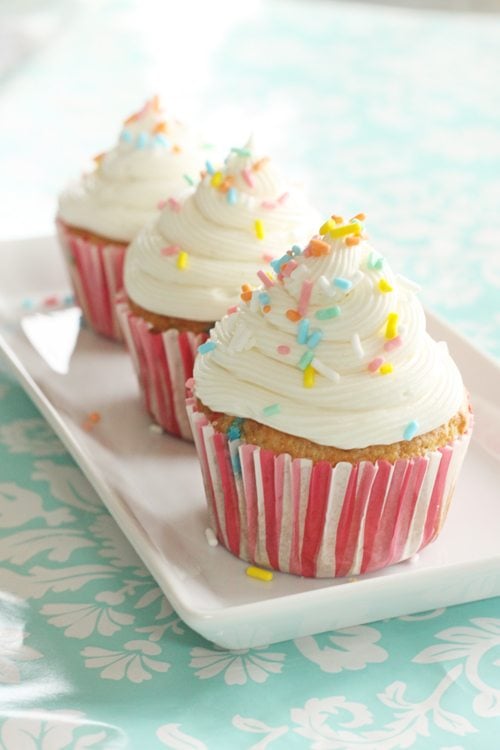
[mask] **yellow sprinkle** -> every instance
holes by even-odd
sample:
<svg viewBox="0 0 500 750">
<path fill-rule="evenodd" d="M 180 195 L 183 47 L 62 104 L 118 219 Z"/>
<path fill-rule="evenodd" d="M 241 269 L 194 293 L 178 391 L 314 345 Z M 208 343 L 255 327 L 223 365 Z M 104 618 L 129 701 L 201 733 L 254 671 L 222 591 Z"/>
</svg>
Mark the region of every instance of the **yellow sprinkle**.
<svg viewBox="0 0 500 750">
<path fill-rule="evenodd" d="M 387 280 L 387 279 L 383 278 L 378 282 L 378 287 L 381 292 L 385 293 L 393 291 L 393 288 Z"/>
<path fill-rule="evenodd" d="M 271 581 L 273 578 L 273 572 L 259 568 L 255 566 L 249 566 L 246 570 L 246 575 L 253 578 L 267 582 Z"/>
<path fill-rule="evenodd" d="M 222 172 L 218 171 L 216 172 L 215 172 L 211 178 L 210 183 L 213 187 L 217 188 L 221 185 L 223 180 L 223 176 Z"/>
<path fill-rule="evenodd" d="M 189 257 L 187 252 L 183 251 L 182 251 L 178 253 L 176 265 L 178 269 L 181 270 L 185 270 L 187 267 L 188 263 L 188 259 Z"/>
<path fill-rule="evenodd" d="M 258 219 L 257 218 L 254 225 L 257 238 L 261 240 L 264 239 L 265 234 L 262 220 Z"/>
<path fill-rule="evenodd" d="M 338 238 L 353 234 L 357 235 L 361 233 L 362 226 L 357 222 L 356 222 L 346 224 L 337 226 L 330 229 L 329 233 L 332 238 Z"/>
<path fill-rule="evenodd" d="M 303 383 L 304 387 L 309 388 L 313 388 L 315 381 L 315 371 L 312 365 L 310 364 L 304 369 L 303 378 Z"/>
<path fill-rule="evenodd" d="M 398 313 L 389 313 L 387 320 L 385 335 L 386 339 L 392 339 L 397 337 L 398 333 Z"/>
<path fill-rule="evenodd" d="M 324 235 L 328 233 L 331 229 L 335 228 L 336 224 L 334 220 L 333 219 L 329 219 L 324 223 L 323 223 L 319 230 L 319 234 Z"/>
<path fill-rule="evenodd" d="M 393 368 L 394 369 L 392 364 L 388 362 L 386 362 L 379 368 L 379 372 L 381 375 L 385 375 L 390 373 L 393 372 Z"/>
</svg>

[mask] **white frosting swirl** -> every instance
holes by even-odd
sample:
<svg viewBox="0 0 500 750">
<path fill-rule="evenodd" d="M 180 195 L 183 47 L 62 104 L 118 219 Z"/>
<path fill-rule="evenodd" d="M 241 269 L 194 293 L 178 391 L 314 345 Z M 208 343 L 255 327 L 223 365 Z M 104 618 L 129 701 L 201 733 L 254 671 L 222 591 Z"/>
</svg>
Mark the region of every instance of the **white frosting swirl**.
<svg viewBox="0 0 500 750">
<path fill-rule="evenodd" d="M 223 169 L 216 172 L 211 168 L 191 194 L 178 206 L 167 206 L 157 220 L 145 227 L 130 246 L 125 263 L 125 287 L 128 294 L 137 304 L 153 312 L 194 320 L 215 320 L 223 316 L 229 307 L 239 302 L 242 283 L 253 279 L 263 263 L 279 254 L 284 245 L 303 240 L 308 236 L 316 220 L 301 191 L 288 186 L 269 160 L 254 160 L 252 143 L 243 149 L 232 150 Z M 180 252 L 186 260 L 185 268 L 179 268 Z"/>
<path fill-rule="evenodd" d="M 128 244 L 145 224 L 157 214 L 158 203 L 172 196 L 177 197 L 190 189 L 185 175 L 195 183 L 208 155 L 198 138 L 183 124 L 173 119 L 167 119 L 154 97 L 140 112 L 126 120 L 117 145 L 113 149 L 96 158 L 97 164 L 95 171 L 83 175 L 80 180 L 68 186 L 61 194 L 59 200 L 59 216 L 67 224 Z"/>
<path fill-rule="evenodd" d="M 328 254 L 317 257 L 305 254 L 294 257 L 297 269 L 270 288 L 257 290 L 238 312 L 217 323 L 210 336 L 215 348 L 198 356 L 195 365 L 196 395 L 213 411 L 255 420 L 287 433 L 303 437 L 319 444 L 347 449 L 394 443 L 430 431 L 447 422 L 460 408 L 464 399 L 464 386 L 460 375 L 445 346 L 434 341 L 426 332 L 423 308 L 415 295 L 415 286 L 393 273 L 385 259 L 381 260 L 363 238 L 356 246 L 348 246 L 344 240 L 324 236 L 323 241 L 329 244 Z M 285 313 L 299 308 L 304 281 L 313 282 L 311 298 L 301 322 L 290 320 Z M 314 385 L 305 388 L 304 365 L 314 356 L 305 375 L 313 378 Z M 397 317 L 397 330 L 387 329 L 389 315 Z M 267 313 L 262 310 L 264 304 L 271 308 Z"/>
</svg>

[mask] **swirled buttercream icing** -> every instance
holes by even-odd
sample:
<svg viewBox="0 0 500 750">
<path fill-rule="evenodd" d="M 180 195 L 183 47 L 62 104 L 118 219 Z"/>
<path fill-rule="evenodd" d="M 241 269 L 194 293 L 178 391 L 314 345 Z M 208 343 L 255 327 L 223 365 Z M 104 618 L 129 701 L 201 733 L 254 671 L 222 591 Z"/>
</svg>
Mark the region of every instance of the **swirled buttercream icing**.
<svg viewBox="0 0 500 750">
<path fill-rule="evenodd" d="M 157 219 L 142 230 L 128 249 L 125 267 L 125 288 L 129 297 L 137 304 L 155 313 L 195 320 L 215 320 L 223 316 L 229 307 L 238 303 L 241 283 L 252 279 L 263 264 L 280 254 L 282 247 L 309 237 L 316 218 L 300 189 L 290 186 L 269 158 L 256 158 L 252 142 L 243 148 L 232 149 L 222 168 L 218 169 L 207 162 L 205 172 L 195 190 L 182 201 L 170 201 Z"/>
<path fill-rule="evenodd" d="M 346 449 L 399 442 L 440 427 L 458 412 L 464 400 L 464 386 L 459 372 L 444 344 L 434 341 L 426 331 L 425 313 L 416 295 L 417 286 L 392 271 L 389 264 L 366 240 L 360 216 L 346 223 L 339 216 L 328 220 L 303 250 L 295 248 L 272 263 L 273 272 L 267 275 L 263 285 L 247 292 L 238 311 L 217 323 L 208 342 L 201 347 L 194 370 L 196 396 L 213 411 L 252 419 L 286 433 L 306 438 L 316 443 Z"/>
<path fill-rule="evenodd" d="M 175 197 L 186 191 L 197 179 L 206 158 L 206 152 L 200 140 L 187 126 L 172 118 L 167 118 L 159 103 L 158 98 L 154 97 L 138 112 L 126 120 L 117 143 L 114 148 L 94 158 L 95 169 L 67 187 L 59 197 L 59 217 L 67 224 L 121 242 L 129 243 L 144 224 L 157 214 L 158 206 L 171 196 Z"/>
</svg>

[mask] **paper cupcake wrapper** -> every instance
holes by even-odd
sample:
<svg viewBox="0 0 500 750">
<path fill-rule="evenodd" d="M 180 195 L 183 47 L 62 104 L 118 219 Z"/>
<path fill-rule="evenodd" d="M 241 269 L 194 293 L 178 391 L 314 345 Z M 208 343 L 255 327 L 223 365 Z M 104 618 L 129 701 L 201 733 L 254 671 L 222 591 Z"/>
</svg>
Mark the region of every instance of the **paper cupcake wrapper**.
<svg viewBox="0 0 500 750">
<path fill-rule="evenodd" d="M 76 299 L 89 326 L 98 333 L 116 340 L 123 340 L 115 309 L 115 296 L 123 287 L 123 270 L 126 245 L 118 243 L 95 243 L 72 233 L 61 221 L 57 220 L 56 224 L 61 245 L 63 249 Z"/>
<path fill-rule="evenodd" d="M 293 459 L 287 454 L 278 454 L 238 440 L 228 441 L 226 435 L 215 431 L 205 415 L 196 409 L 195 400 L 191 398 L 186 403 L 202 471 L 209 512 L 210 523 L 220 542 L 235 555 L 254 564 L 307 577 L 342 577 L 367 573 L 407 559 L 434 540 L 442 528 L 458 474 L 470 440 L 470 432 L 450 444 L 413 459 L 402 459 L 392 463 L 386 461 L 330 464 L 303 459 Z"/>
<path fill-rule="evenodd" d="M 170 329 L 162 333 L 152 333 L 152 326 L 141 317 L 133 314 L 123 295 L 119 295 L 116 306 L 125 343 L 131 355 L 147 410 L 155 420 L 165 431 L 188 440 L 193 440 L 189 421 L 186 410 L 186 381 L 193 376 L 193 366 L 198 346 L 208 339 L 208 334 L 204 333 L 198 334 Z"/>
</svg>

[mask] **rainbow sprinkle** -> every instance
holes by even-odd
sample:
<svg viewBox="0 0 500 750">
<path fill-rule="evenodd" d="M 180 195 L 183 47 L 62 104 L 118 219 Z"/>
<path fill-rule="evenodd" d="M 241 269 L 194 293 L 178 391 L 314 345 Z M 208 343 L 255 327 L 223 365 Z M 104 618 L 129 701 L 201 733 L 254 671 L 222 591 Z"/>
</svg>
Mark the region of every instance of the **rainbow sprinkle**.
<svg viewBox="0 0 500 750">
<path fill-rule="evenodd" d="M 417 433 L 419 428 L 419 424 L 417 420 L 412 420 L 406 427 L 403 434 L 403 439 L 409 441 L 415 437 Z"/>
<path fill-rule="evenodd" d="M 396 336 L 396 337 L 386 342 L 385 341 L 384 347 L 383 347 L 385 351 L 391 351 L 401 346 L 402 344 L 402 340 L 400 336 Z"/>
<path fill-rule="evenodd" d="M 269 305 L 271 300 L 269 295 L 268 293 L 263 291 L 259 293 L 258 298 L 261 305 Z"/>
<path fill-rule="evenodd" d="M 304 318 L 298 323 L 297 332 L 297 342 L 302 345 L 306 344 L 309 333 L 309 329 L 310 323 L 308 319 Z"/>
<path fill-rule="evenodd" d="M 215 170 L 213 166 L 209 160 L 208 159 L 205 163 L 205 167 L 207 172 L 209 175 L 213 175 L 215 172 Z"/>
<path fill-rule="evenodd" d="M 361 342 L 359 334 L 355 332 L 351 339 L 351 345 L 354 352 L 356 356 L 360 359 L 362 359 L 364 355 L 364 351 Z"/>
<path fill-rule="evenodd" d="M 379 280 L 378 286 L 379 290 L 383 293 L 387 293 L 393 291 L 393 288 L 389 282 L 384 278 L 383 278 Z"/>
<path fill-rule="evenodd" d="M 326 235 L 330 230 L 335 228 L 336 224 L 334 220 L 332 219 L 328 219 L 327 221 L 323 223 L 319 229 L 319 234 L 324 235 Z"/>
<path fill-rule="evenodd" d="M 140 133 L 139 133 L 136 139 L 135 145 L 138 149 L 142 149 L 146 146 L 148 141 L 148 137 L 146 133 L 142 132 Z"/>
<path fill-rule="evenodd" d="M 230 187 L 227 192 L 227 200 L 228 204 L 233 205 L 237 203 L 238 194 L 236 188 L 232 187 Z"/>
<path fill-rule="evenodd" d="M 355 235 L 360 234 L 362 227 L 358 221 L 350 223 L 336 226 L 327 230 L 330 236 L 335 239 L 345 237 L 353 234 Z"/>
<path fill-rule="evenodd" d="M 183 178 L 187 183 L 188 185 L 193 186 L 194 186 L 195 182 L 192 177 L 187 174 L 185 174 L 184 173 Z"/>
<path fill-rule="evenodd" d="M 311 363 L 314 358 L 314 353 L 309 350 L 305 352 L 304 353 L 299 361 L 298 365 L 301 370 L 305 370 Z"/>
<path fill-rule="evenodd" d="M 285 314 L 288 319 L 293 322 L 297 322 L 302 317 L 298 311 L 292 309 L 288 309 Z"/>
<path fill-rule="evenodd" d="M 304 253 L 307 256 L 319 257 L 324 256 L 330 254 L 331 250 L 331 246 L 326 242 L 320 239 L 314 238 L 310 240 L 310 241 Z"/>
<path fill-rule="evenodd" d="M 340 382 L 340 374 L 336 371 L 324 364 L 321 360 L 316 357 L 315 356 L 311 363 L 312 366 L 317 372 L 333 382 Z"/>
<path fill-rule="evenodd" d="M 242 157 L 250 157 L 252 152 L 248 149 L 244 148 L 232 147 L 231 152 L 235 153 L 237 156 Z"/>
<path fill-rule="evenodd" d="M 264 286 L 268 287 L 269 288 L 273 286 L 274 286 L 274 282 L 268 275 L 265 271 L 261 270 L 260 269 L 257 273 L 258 278 L 263 282 Z"/>
<path fill-rule="evenodd" d="M 241 174 L 244 180 L 249 187 L 252 188 L 254 187 L 254 181 L 248 169 L 247 170 L 246 168 L 241 170 Z"/>
<path fill-rule="evenodd" d="M 394 368 L 392 364 L 388 362 L 382 364 L 379 369 L 379 374 L 384 375 L 392 373 Z"/>
<path fill-rule="evenodd" d="M 171 143 L 161 134 L 156 134 L 154 137 L 154 144 L 164 147 L 168 147 Z"/>
<path fill-rule="evenodd" d="M 341 312 L 339 306 L 332 306 L 332 307 L 320 309 L 315 312 L 315 317 L 319 320 L 326 320 L 334 318 L 339 316 Z"/>
<path fill-rule="evenodd" d="M 333 285 L 338 288 L 342 290 L 346 291 L 350 290 L 352 286 L 352 282 L 349 280 L 342 277 L 337 277 L 333 279 Z"/>
<path fill-rule="evenodd" d="M 187 266 L 188 266 L 189 256 L 187 252 L 185 251 L 180 251 L 177 258 L 176 265 L 179 270 L 186 270 Z"/>
<path fill-rule="evenodd" d="M 305 280 L 302 285 L 299 297 L 298 306 L 298 311 L 301 316 L 305 315 L 307 313 L 307 309 L 309 305 L 313 287 L 313 282 L 309 280 Z"/>
<path fill-rule="evenodd" d="M 368 258 L 367 263 L 367 267 L 371 269 L 382 270 L 384 263 L 384 258 L 376 253 L 375 251 L 371 251 Z"/>
<path fill-rule="evenodd" d="M 221 171 L 216 171 L 218 172 L 214 172 L 212 176 L 211 175 L 210 183 L 212 187 L 217 188 L 222 184 L 223 179 L 223 175 Z"/>
<path fill-rule="evenodd" d="M 261 203 L 261 207 L 267 210 L 272 210 L 276 208 L 276 203 L 275 203 L 271 201 L 262 201 Z"/>
<path fill-rule="evenodd" d="M 291 253 L 293 257 L 297 257 L 296 256 L 301 254 L 302 252 L 301 247 L 295 244 L 291 246 Z"/>
<path fill-rule="evenodd" d="M 281 196 L 279 196 L 277 200 L 279 204 L 283 204 L 284 203 L 288 200 L 289 196 L 289 194 L 288 192 L 284 192 Z"/>
<path fill-rule="evenodd" d="M 250 566 L 246 568 L 246 575 L 252 578 L 266 582 L 272 581 L 273 577 L 273 572 L 259 568 L 255 566 Z"/>
<path fill-rule="evenodd" d="M 178 213 L 181 209 L 181 203 L 177 200 L 172 197 L 167 200 L 167 203 L 172 210 Z"/>
<path fill-rule="evenodd" d="M 180 247 L 177 245 L 171 245 L 165 247 L 160 250 L 161 254 L 165 256 L 171 256 L 176 254 L 180 251 Z"/>
<path fill-rule="evenodd" d="M 295 260 L 291 259 L 290 261 L 284 264 L 281 268 L 281 272 L 283 276 L 289 277 L 291 274 L 298 266 L 297 262 Z"/>
<path fill-rule="evenodd" d="M 312 365 L 308 364 L 304 370 L 303 377 L 303 383 L 304 387 L 308 388 L 312 388 L 315 383 L 315 371 Z"/>
<path fill-rule="evenodd" d="M 255 234 L 259 240 L 263 240 L 265 236 L 264 228 L 262 220 L 258 219 L 256 219 L 254 223 Z"/>
<path fill-rule="evenodd" d="M 237 312 L 239 308 L 237 307 L 239 306 L 235 305 L 230 307 L 227 309 L 227 315 L 231 315 Z"/>
<path fill-rule="evenodd" d="M 272 416 L 281 412 L 281 407 L 279 403 L 274 403 L 263 408 L 262 412 L 264 416 Z"/>
<path fill-rule="evenodd" d="M 393 339 L 397 337 L 398 333 L 398 314 L 393 312 L 394 313 L 389 313 L 387 320 L 385 334 L 386 339 Z"/>
<path fill-rule="evenodd" d="M 277 352 L 282 355 L 285 356 L 289 354 L 291 350 L 289 346 L 287 345 L 278 345 L 277 348 Z"/>
<path fill-rule="evenodd" d="M 317 330 L 313 331 L 307 340 L 307 345 L 309 349 L 314 349 L 320 342 L 324 338 L 324 334 L 321 330 L 315 329 Z"/>
<path fill-rule="evenodd" d="M 125 143 L 131 143 L 133 139 L 132 135 L 129 130 L 125 130 L 121 133 L 120 138 L 120 140 Z"/>
<path fill-rule="evenodd" d="M 378 370 L 380 368 L 384 361 L 382 357 L 377 357 L 370 362 L 367 367 L 370 372 L 374 372 Z"/>
<path fill-rule="evenodd" d="M 199 354 L 204 354 L 214 350 L 216 348 L 216 344 L 213 340 L 209 340 L 199 346 L 197 350 Z"/>
</svg>

